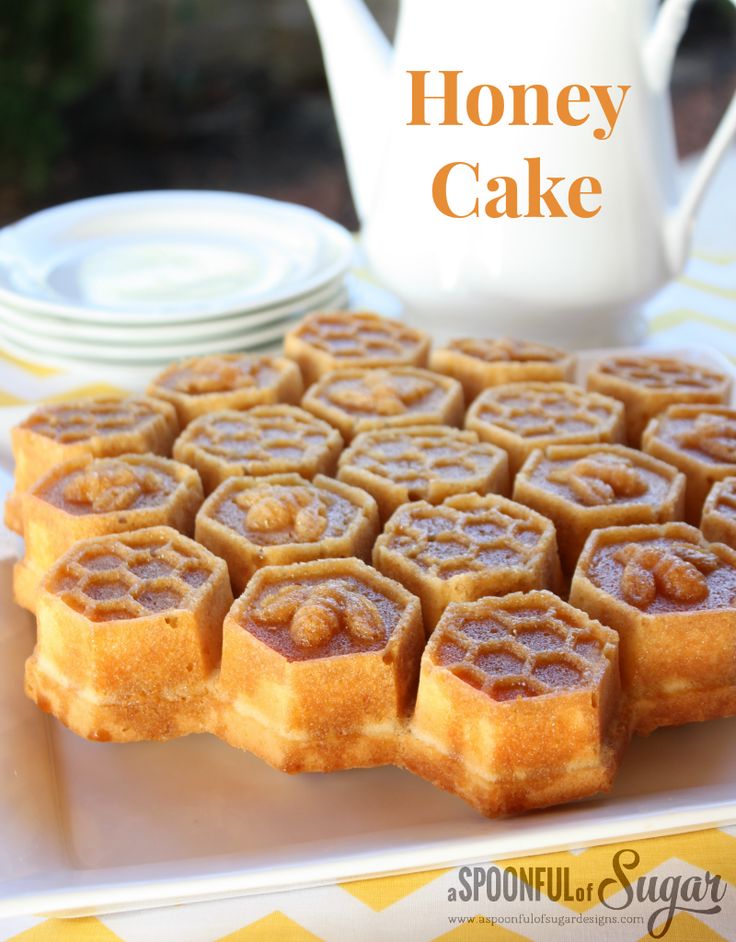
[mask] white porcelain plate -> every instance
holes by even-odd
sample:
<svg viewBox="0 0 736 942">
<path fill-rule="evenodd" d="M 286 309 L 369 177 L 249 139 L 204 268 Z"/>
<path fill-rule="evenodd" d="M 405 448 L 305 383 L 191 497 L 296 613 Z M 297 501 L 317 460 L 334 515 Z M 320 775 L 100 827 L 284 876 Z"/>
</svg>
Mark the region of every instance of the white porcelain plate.
<svg viewBox="0 0 736 942">
<path fill-rule="evenodd" d="M 141 323 L 193 320 L 249 311 L 287 301 L 318 289 L 346 272 L 353 256 L 353 241 L 347 230 L 318 213 L 300 206 L 242 194 L 208 191 L 153 191 L 100 197 L 73 202 L 34 214 L 0 232 L 0 301 L 13 307 L 83 321 L 136 320 Z"/>
<path fill-rule="evenodd" d="M 591 800 L 505 820 L 486 821 L 463 802 L 398 769 L 386 768 L 289 777 L 207 735 L 165 743 L 117 745 L 87 742 L 75 736 L 24 698 L 22 687 L 23 664 L 34 643 L 33 619 L 10 603 L 11 564 L 17 550 L 13 537 L 5 535 L 5 562 L 0 564 L 0 855 L 0 916 L 35 913 L 72 915 L 141 908 L 314 885 L 397 872 L 428 869 L 736 823 L 736 718 L 655 732 L 630 744 L 612 793 Z M 720 356 L 689 351 L 690 357 L 728 369 Z M 0 472 L 0 484 L 10 487 L 10 474 Z M 7 441 L 0 441 L 0 460 L 8 451 Z"/>
</svg>

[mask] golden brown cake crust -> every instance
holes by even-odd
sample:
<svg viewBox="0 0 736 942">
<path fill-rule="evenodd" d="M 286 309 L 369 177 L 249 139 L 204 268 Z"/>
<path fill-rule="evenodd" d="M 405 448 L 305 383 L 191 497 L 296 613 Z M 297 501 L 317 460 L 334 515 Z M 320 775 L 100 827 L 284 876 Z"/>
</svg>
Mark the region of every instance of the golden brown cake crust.
<svg viewBox="0 0 736 942">
<path fill-rule="evenodd" d="M 705 500 L 714 482 L 736 474 L 736 408 L 697 405 L 673 405 L 650 421 L 642 436 L 642 448 L 649 454 L 678 468 L 687 477 L 685 516 L 687 521 L 694 525 L 699 525 Z"/>
<path fill-rule="evenodd" d="M 144 739 L 165 739 L 205 729 L 209 704 L 208 688 L 220 658 L 222 622 L 233 600 L 225 563 L 188 538 L 167 527 L 155 527 L 77 542 L 51 569 L 42 582 L 37 608 L 38 640 L 26 667 L 26 693 L 84 738 L 122 742 Z"/>
<path fill-rule="evenodd" d="M 112 458 L 80 458 L 54 467 L 27 492 L 19 495 L 22 526 L 25 540 L 25 556 L 14 568 L 14 595 L 18 604 L 34 612 L 42 575 L 78 540 L 166 524 L 187 535 L 193 534 L 195 515 L 203 499 L 202 485 L 197 472 L 183 464 L 153 455 L 125 455 Z"/>
<path fill-rule="evenodd" d="M 450 498 L 437 506 L 421 501 L 401 506 L 390 519 L 374 546 L 373 563 L 380 571 L 396 579 L 421 599 L 426 630 L 431 633 L 448 603 L 455 601 L 471 601 L 482 597 L 538 588 L 561 589 L 561 575 L 554 527 L 551 522 L 532 510 L 497 495 L 464 495 Z"/>
<path fill-rule="evenodd" d="M 492 492 L 506 495 L 508 488 L 508 461 L 506 453 L 501 449 L 480 441 L 476 433 L 443 426 L 417 426 L 402 428 L 380 429 L 358 435 L 340 457 L 338 476 L 341 480 L 362 488 L 372 494 L 378 503 L 381 518 L 385 521 L 400 505 L 422 498 L 436 505 L 451 496 L 472 492 L 483 494 Z"/>
<path fill-rule="evenodd" d="M 691 362 L 671 357 L 626 355 L 609 357 L 599 362 L 587 376 L 588 389 L 608 395 L 621 401 L 625 404 L 628 444 L 639 448 L 642 434 L 649 421 L 671 404 L 682 403 L 728 404 L 732 385 L 730 376 Z"/>
<path fill-rule="evenodd" d="M 261 478 L 231 478 L 223 482 L 207 500 L 196 517 L 196 539 L 227 562 L 234 592 L 240 594 L 255 571 L 265 566 L 282 565 L 322 558 L 355 557 L 368 561 L 379 528 L 377 507 L 373 498 L 362 490 L 320 475 L 311 482 L 297 475 L 269 475 Z"/>
<path fill-rule="evenodd" d="M 410 367 L 395 367 L 376 369 L 346 369 L 326 374 L 308 389 L 302 401 L 302 406 L 338 429 L 346 443 L 361 432 L 399 426 L 434 425 L 459 425 L 462 421 L 464 409 L 463 389 L 456 380 L 422 369 Z"/>
<path fill-rule="evenodd" d="M 505 449 L 509 455 L 510 471 L 513 477 L 533 450 L 555 444 L 583 444 L 597 442 L 616 443 L 623 442 L 625 433 L 624 406 L 615 399 L 585 390 L 578 386 L 566 383 L 528 383 L 509 384 L 487 389 L 476 398 L 466 415 L 465 427 L 477 432 L 481 439 Z"/>
<path fill-rule="evenodd" d="M 623 689 L 631 703 L 633 727 L 644 734 L 660 726 L 675 725 L 736 713 L 736 552 L 721 544 L 709 544 L 698 530 L 680 522 L 661 525 L 618 527 L 595 531 L 587 541 L 573 579 L 570 601 L 619 632 Z"/>
<path fill-rule="evenodd" d="M 222 668 L 217 691 L 221 705 L 216 733 L 232 744 L 254 752 L 270 764 L 287 771 L 319 771 L 395 762 L 403 724 L 413 702 L 424 636 L 418 600 L 398 585 L 356 559 L 337 559 L 259 569 L 225 621 Z"/>
<path fill-rule="evenodd" d="M 574 378 L 576 358 L 571 354 L 556 348 L 508 337 L 495 339 L 459 338 L 451 340 L 446 347 L 433 350 L 430 360 L 430 368 L 461 381 L 467 403 L 471 403 L 476 396 L 486 388 L 516 382 L 534 381 L 553 382 L 572 382 Z"/>
<path fill-rule="evenodd" d="M 448 606 L 423 654 L 416 707 L 404 745 L 403 764 L 435 784 L 464 798 L 486 815 L 506 814 L 586 795 L 609 788 L 628 734 L 621 717 L 617 659 L 619 642 L 615 633 L 544 590 Z"/>
<path fill-rule="evenodd" d="M 650 456 L 621 445 L 592 444 L 588 445 L 559 445 L 533 451 L 515 478 L 513 496 L 515 500 L 536 510 L 553 521 L 556 527 L 561 561 L 566 575 L 571 576 L 587 536 L 595 529 L 609 526 L 642 523 L 657 523 L 682 519 L 684 515 L 685 478 L 671 466 Z"/>
<path fill-rule="evenodd" d="M 20 531 L 20 512 L 17 495 L 26 490 L 55 464 L 82 457 L 110 457 L 122 454 L 150 452 L 168 457 L 179 429 L 175 410 L 170 404 L 150 397 L 111 398 L 106 396 L 41 405 L 11 431 L 11 442 L 15 465 L 15 487 L 6 504 L 6 523 L 12 529 Z"/>
<path fill-rule="evenodd" d="M 302 378 L 298 366 L 291 360 L 281 357 L 235 353 L 197 357 L 172 364 L 154 379 L 148 389 L 148 395 L 170 402 L 176 408 L 180 424 L 182 428 L 199 416 L 222 410 L 243 410 L 254 406 L 281 402 L 298 406 L 303 390 Z"/>
<path fill-rule="evenodd" d="M 297 473 L 311 480 L 317 473 L 331 474 L 334 470 L 343 444 L 339 433 L 332 426 L 300 408 L 281 404 L 255 407 L 245 412 L 227 410 L 202 416 L 190 424 L 174 444 L 174 457 L 196 468 L 202 478 L 205 493 L 209 494 L 223 481 L 232 476 L 259 476 L 278 473 Z"/>
<path fill-rule="evenodd" d="M 306 384 L 314 383 L 324 374 L 338 369 L 367 368 L 395 366 L 426 366 L 430 347 L 430 337 L 402 322 L 385 318 L 370 312 L 319 312 L 306 317 L 285 336 L 284 353 L 298 363 Z"/>
</svg>

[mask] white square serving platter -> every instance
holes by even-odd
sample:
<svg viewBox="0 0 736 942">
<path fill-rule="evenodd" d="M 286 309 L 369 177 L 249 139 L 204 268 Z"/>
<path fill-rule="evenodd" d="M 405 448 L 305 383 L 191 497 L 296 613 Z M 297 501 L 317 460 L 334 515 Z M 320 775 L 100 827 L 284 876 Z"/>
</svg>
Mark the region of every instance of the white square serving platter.
<svg viewBox="0 0 736 942">
<path fill-rule="evenodd" d="M 34 620 L 12 603 L 11 575 L 20 542 L 6 532 L 0 538 L 0 917 L 32 913 L 76 915 L 119 911 L 316 885 L 390 873 L 420 870 L 736 823 L 736 718 L 666 730 L 632 742 L 612 792 L 588 801 L 513 818 L 488 822 L 457 799 L 398 769 L 386 768 L 288 777 L 206 735 L 166 743 L 106 744 L 85 742 L 39 711 L 23 695 L 23 665 L 34 644 Z M 11 486 L 7 426 L 21 416 L 14 410 L 4 410 L 0 435 L 0 495 Z M 729 370 L 731 365 L 714 350 L 665 351 Z M 581 355 L 582 372 L 605 350 Z"/>
</svg>

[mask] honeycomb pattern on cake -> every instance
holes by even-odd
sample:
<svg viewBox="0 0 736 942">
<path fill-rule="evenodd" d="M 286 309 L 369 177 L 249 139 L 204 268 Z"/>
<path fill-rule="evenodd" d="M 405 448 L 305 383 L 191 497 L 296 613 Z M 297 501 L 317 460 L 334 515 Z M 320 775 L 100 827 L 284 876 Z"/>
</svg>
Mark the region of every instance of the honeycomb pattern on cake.
<svg viewBox="0 0 736 942">
<path fill-rule="evenodd" d="M 48 574 L 44 582 L 44 588 L 56 595 L 70 608 L 94 622 L 101 622 L 128 619 L 176 610 L 193 610 L 200 593 L 215 576 L 211 555 L 197 544 L 168 527 L 136 530 L 130 533 L 80 542 L 67 553 Z"/>
<path fill-rule="evenodd" d="M 452 498 L 437 506 L 420 501 L 400 508 L 388 522 L 381 540 L 387 550 L 399 552 L 421 569 L 443 580 L 447 580 L 459 575 L 523 566 L 540 554 L 540 542 L 548 537 L 551 525 L 536 513 L 505 499 L 491 495 L 477 500 L 474 506 L 464 507 L 465 500 Z"/>
<path fill-rule="evenodd" d="M 615 648 L 615 633 L 597 623 L 593 623 L 549 593 L 532 593 L 532 602 L 520 595 L 453 605 L 445 613 L 430 644 L 429 653 L 434 663 L 447 669 L 461 680 L 497 701 L 521 699 L 596 685 Z"/>
<path fill-rule="evenodd" d="M 532 342 L 509 337 L 502 337 L 497 339 L 483 338 L 459 338 L 451 340 L 447 343 L 446 348 L 489 363 L 504 362 L 545 362 L 552 363 L 568 359 L 570 354 L 560 349 Z"/>
<path fill-rule="evenodd" d="M 199 470 L 207 491 L 211 491 L 224 479 L 235 474 L 258 476 L 272 473 L 295 472 L 310 478 L 317 472 L 331 470 L 342 448 L 342 441 L 338 432 L 328 424 L 299 408 L 285 405 L 265 405 L 242 412 L 225 410 L 204 415 L 194 420 L 185 430 L 174 445 L 174 457 L 191 464 Z"/>
<path fill-rule="evenodd" d="M 713 390 L 723 387 L 725 376 L 698 364 L 670 357 L 619 356 L 607 359 L 597 364 L 596 370 L 602 373 L 611 375 L 636 385 L 652 389 Z"/>
<path fill-rule="evenodd" d="M 291 333 L 306 343 L 329 354 L 337 360 L 380 360 L 385 364 L 407 362 L 407 356 L 419 351 L 425 345 L 425 336 L 418 331 L 401 322 L 385 318 L 370 312 L 323 312 L 307 316 Z"/>
<path fill-rule="evenodd" d="M 607 397 L 587 392 L 580 387 L 564 383 L 518 383 L 491 388 L 482 393 L 475 402 L 471 410 L 476 421 L 500 427 L 524 439 L 587 435 L 595 435 L 612 424 L 618 416 L 618 404 Z"/>
<path fill-rule="evenodd" d="M 409 500 L 427 499 L 433 502 L 434 485 L 440 485 L 442 499 L 449 494 L 480 490 L 490 478 L 507 477 L 507 460 L 504 452 L 495 446 L 480 442 L 476 433 L 451 428 L 447 426 L 421 426 L 381 430 L 359 434 L 340 458 L 341 478 L 345 469 L 350 466 L 360 472 L 403 485 Z M 352 481 L 348 475 L 349 483 L 361 484 L 359 480 Z"/>
<path fill-rule="evenodd" d="M 145 397 L 124 399 L 109 397 L 65 402 L 40 406 L 28 418 L 22 426 L 62 444 L 74 444 L 86 441 L 97 436 L 106 436 L 138 431 L 150 421 L 160 415 L 163 407 L 154 400 Z"/>
</svg>

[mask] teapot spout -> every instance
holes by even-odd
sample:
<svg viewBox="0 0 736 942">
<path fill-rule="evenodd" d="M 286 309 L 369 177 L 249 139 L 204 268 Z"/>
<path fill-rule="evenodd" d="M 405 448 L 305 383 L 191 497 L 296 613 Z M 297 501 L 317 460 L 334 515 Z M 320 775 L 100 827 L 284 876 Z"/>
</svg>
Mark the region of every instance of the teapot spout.
<svg viewBox="0 0 736 942">
<path fill-rule="evenodd" d="M 330 90 L 346 161 L 349 180 L 359 219 L 363 222 L 371 206 L 388 130 L 385 107 L 392 51 L 388 40 L 361 0 L 308 0 L 321 44 Z"/>
<path fill-rule="evenodd" d="M 691 10 L 696 0 L 665 0 L 661 7 L 653 28 L 645 46 L 645 68 L 651 87 L 658 91 L 662 91 L 669 85 L 676 51 L 687 27 Z"/>
</svg>

